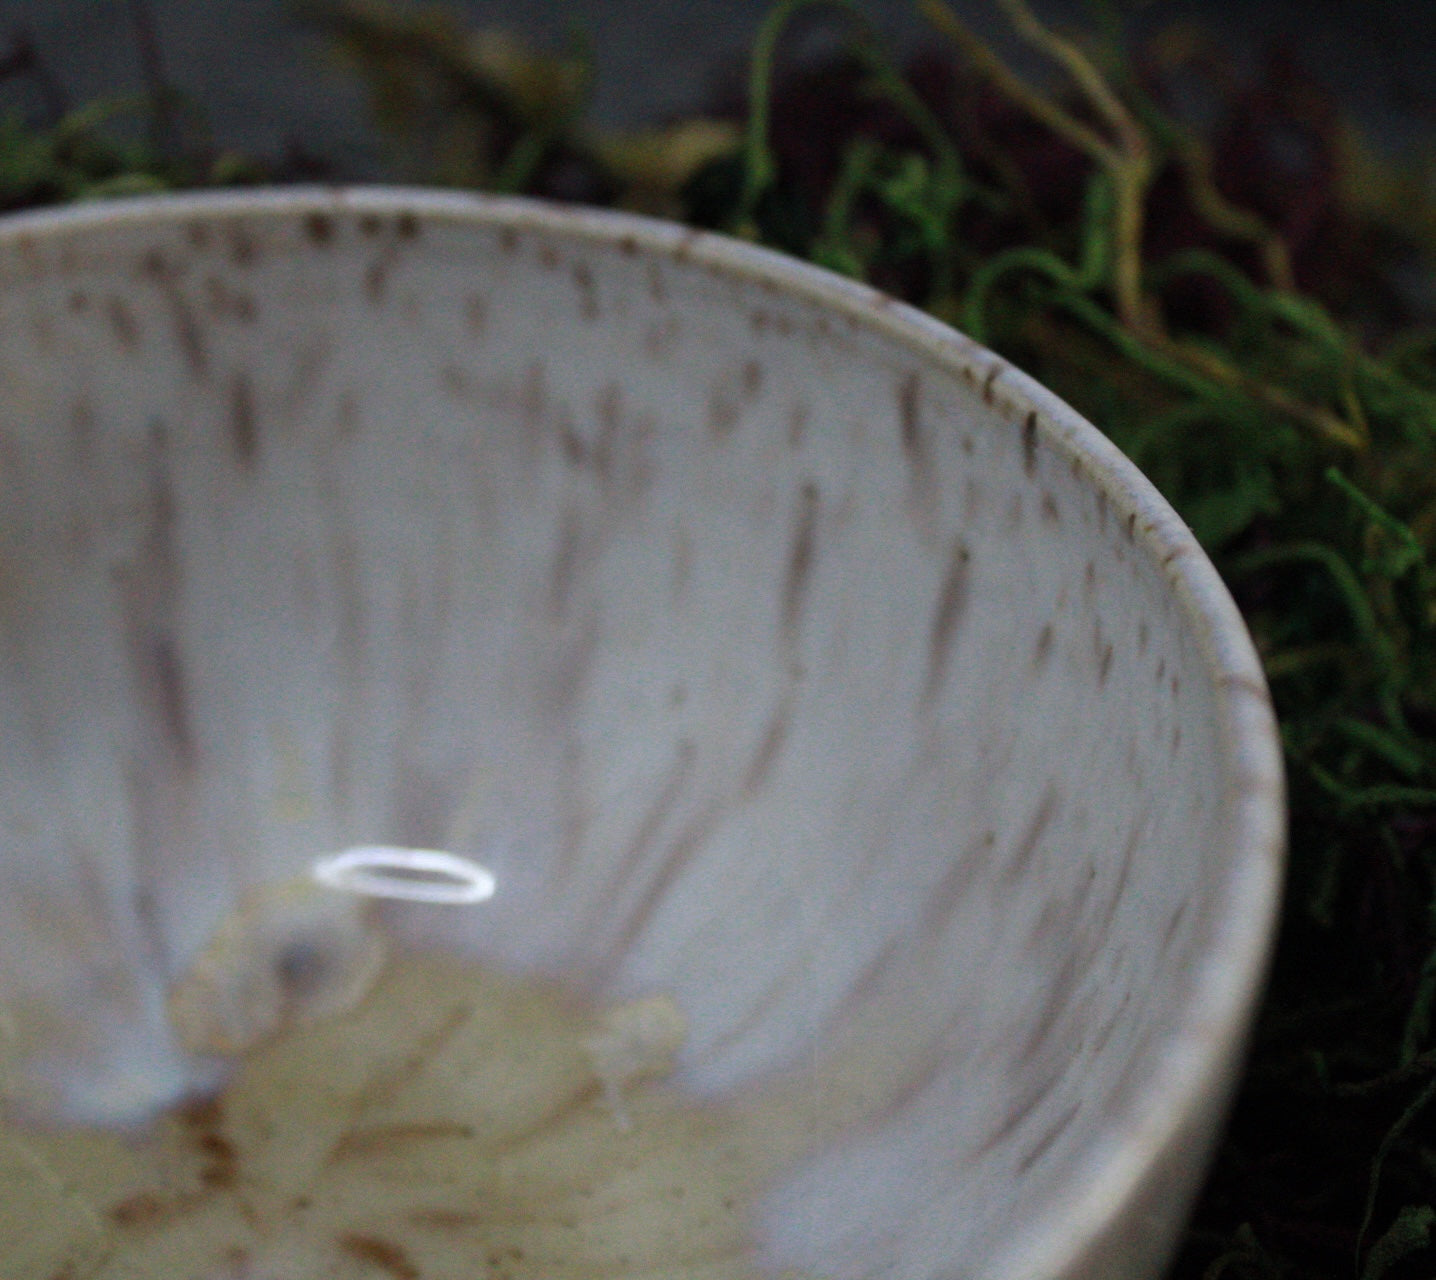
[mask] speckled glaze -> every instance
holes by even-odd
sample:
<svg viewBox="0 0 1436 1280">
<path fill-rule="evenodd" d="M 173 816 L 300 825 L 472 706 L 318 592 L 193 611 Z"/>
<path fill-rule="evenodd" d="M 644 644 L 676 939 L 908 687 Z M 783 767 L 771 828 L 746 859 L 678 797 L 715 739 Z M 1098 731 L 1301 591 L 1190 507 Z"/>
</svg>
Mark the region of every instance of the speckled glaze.
<svg viewBox="0 0 1436 1280">
<path fill-rule="evenodd" d="M 166 1032 L 164 994 L 243 895 L 352 843 L 451 848 L 493 868 L 499 893 L 474 911 L 394 908 L 396 929 L 461 945 L 516 972 L 559 973 L 611 998 L 671 991 L 691 1024 L 678 1079 L 698 1095 L 731 1095 L 840 1054 L 861 1065 L 866 1117 L 792 1170 L 767 1199 L 761 1246 L 769 1262 L 843 1280 L 1118 1280 L 1157 1274 L 1205 1165 L 1271 943 L 1281 861 L 1282 781 L 1269 697 L 1237 611 L 1182 522 L 1098 432 L 1028 378 L 954 332 L 867 289 L 757 249 L 675 226 L 515 201 L 374 189 L 179 197 L 8 218 L 0 228 L 0 1005 L 57 1010 L 52 1078 L 69 1115 L 107 1119 L 162 1105 L 203 1078 Z"/>
</svg>

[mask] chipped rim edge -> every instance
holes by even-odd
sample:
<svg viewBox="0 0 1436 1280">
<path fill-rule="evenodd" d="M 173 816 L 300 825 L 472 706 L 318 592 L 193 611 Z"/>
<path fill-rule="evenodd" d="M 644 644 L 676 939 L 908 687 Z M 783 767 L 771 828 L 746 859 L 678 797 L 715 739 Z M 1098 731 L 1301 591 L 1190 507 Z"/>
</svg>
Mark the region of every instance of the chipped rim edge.
<svg viewBox="0 0 1436 1280">
<path fill-rule="evenodd" d="M 1244 1050 L 1274 948 L 1285 858 L 1285 784 L 1277 727 L 1260 661 L 1234 601 L 1192 533 L 1154 486 L 1097 428 L 1045 387 L 984 347 L 927 314 L 870 287 L 785 255 L 719 234 L 633 214 L 513 197 L 378 185 L 325 187 L 304 186 L 159 195 L 22 212 L 0 217 L 0 244 L 121 224 L 183 223 L 197 217 L 290 217 L 309 213 L 408 212 L 436 221 L 538 232 L 651 253 L 785 291 L 804 301 L 828 308 L 959 375 L 965 369 L 1004 400 L 1016 423 L 1035 409 L 1038 432 L 1055 451 L 1080 465 L 1165 575 L 1195 633 L 1213 687 L 1224 778 L 1221 829 L 1227 861 L 1207 953 L 1191 981 L 1191 997 L 1163 1059 L 1136 1098 L 1125 1127 L 1100 1146 L 1093 1175 L 1052 1202 L 1018 1247 L 1000 1250 L 991 1275 L 999 1280 L 1053 1280 L 1082 1266 L 1137 1204 L 1148 1180 L 1184 1158 L 1180 1144 L 1191 1121 L 1205 1114 L 1220 1122 Z"/>
</svg>

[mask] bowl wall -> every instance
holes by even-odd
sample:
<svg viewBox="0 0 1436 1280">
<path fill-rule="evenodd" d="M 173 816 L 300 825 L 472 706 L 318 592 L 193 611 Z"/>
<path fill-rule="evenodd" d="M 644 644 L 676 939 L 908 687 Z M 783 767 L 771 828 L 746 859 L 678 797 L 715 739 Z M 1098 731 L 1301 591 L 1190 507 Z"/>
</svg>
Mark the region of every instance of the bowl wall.
<svg viewBox="0 0 1436 1280">
<path fill-rule="evenodd" d="M 8 1010 L 43 1009 L 18 1082 L 73 1119 L 127 1121 L 203 1080 L 166 1031 L 164 993 L 243 893 L 351 844 L 448 848 L 492 867 L 499 891 L 482 909 L 392 908 L 395 930 L 615 996 L 669 990 L 692 1020 L 679 1080 L 696 1094 L 726 1097 L 805 1077 L 813 1116 L 846 1120 L 770 1193 L 762 1243 L 773 1261 L 837 1276 L 1138 1275 L 1159 1262 L 1200 1172 L 1263 968 L 1279 877 L 1281 779 L 1266 691 L 1236 612 L 1181 523 L 1092 427 L 990 353 L 867 290 L 751 248 L 635 219 L 460 197 L 377 191 L 197 196 L 10 220 L 0 237 L 0 993 Z"/>
</svg>

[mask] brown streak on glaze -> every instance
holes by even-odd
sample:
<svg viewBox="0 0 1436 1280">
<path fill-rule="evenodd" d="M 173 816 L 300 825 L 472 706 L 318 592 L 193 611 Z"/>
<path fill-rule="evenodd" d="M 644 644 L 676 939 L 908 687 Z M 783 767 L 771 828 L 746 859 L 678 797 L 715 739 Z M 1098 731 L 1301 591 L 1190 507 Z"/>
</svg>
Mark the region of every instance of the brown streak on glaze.
<svg viewBox="0 0 1436 1280">
<path fill-rule="evenodd" d="M 641 816 L 607 883 L 606 891 L 594 899 L 596 906 L 606 914 L 623 886 L 633 882 L 663 827 L 679 803 L 690 781 L 696 748 L 691 740 L 685 739 L 678 743 L 676 759 L 660 782 L 652 801 Z"/>
<path fill-rule="evenodd" d="M 1225 673 L 1217 677 L 1215 683 L 1221 688 L 1241 691 L 1264 705 L 1269 705 L 1271 700 L 1269 690 L 1260 680 L 1234 673 Z"/>
<path fill-rule="evenodd" d="M 566 615 L 577 571 L 582 536 L 580 515 L 572 510 L 566 510 L 559 523 L 557 547 L 550 572 L 550 608 L 555 619 L 562 620 Z"/>
<path fill-rule="evenodd" d="M 601 314 L 597 296 L 597 291 L 592 271 L 587 263 L 581 261 L 573 264 L 571 268 L 571 275 L 579 300 L 579 314 L 584 321 L 591 323 L 597 320 Z"/>
<path fill-rule="evenodd" d="M 1025 416 L 1022 432 L 1023 470 L 1029 478 L 1035 477 L 1037 470 L 1037 446 L 1038 418 L 1036 410 L 1032 410 Z"/>
<path fill-rule="evenodd" d="M 806 482 L 801 491 L 781 599 L 781 626 L 784 636 L 791 641 L 797 631 L 813 570 L 816 548 L 816 533 L 820 504 L 820 496 L 816 483 Z"/>
<path fill-rule="evenodd" d="M 208 350 L 203 329 L 196 318 L 193 309 L 178 287 L 176 270 L 160 251 L 154 250 L 145 255 L 141 264 L 141 273 L 151 280 L 159 291 L 169 313 L 174 330 L 177 344 L 192 373 L 202 380 L 208 372 Z"/>
<path fill-rule="evenodd" d="M 229 423 L 229 436 L 232 449 L 236 459 L 243 468 L 252 470 L 257 456 L 259 443 L 257 419 L 251 382 L 248 373 L 241 371 L 235 374 L 231 385 Z"/>
<path fill-rule="evenodd" d="M 960 537 L 954 541 L 934 611 L 930 630 L 928 671 L 924 695 L 930 699 L 934 697 L 945 679 L 955 641 L 966 615 L 970 594 L 971 554 L 964 540 Z"/>
<path fill-rule="evenodd" d="M 600 477 L 606 479 L 610 477 L 615 459 L 615 449 L 623 414 L 623 394 L 621 385 L 616 380 L 608 380 L 601 385 L 595 397 L 595 414 L 599 428 L 592 451 L 594 468 Z"/>
<path fill-rule="evenodd" d="M 232 320 L 246 324 L 252 323 L 257 315 L 257 305 L 252 295 L 232 288 L 219 276 L 211 275 L 205 278 L 204 287 L 205 304 L 210 315 L 220 320 Z"/>
<path fill-rule="evenodd" d="M 408 1255 L 400 1246 L 380 1237 L 355 1233 L 350 1233 L 338 1238 L 336 1242 L 341 1251 L 356 1260 L 385 1272 L 396 1280 L 420 1280 L 421 1272 Z"/>
<path fill-rule="evenodd" d="M 1060 799 L 1054 782 L 1048 781 L 1028 823 L 1014 845 L 1012 854 L 1002 871 L 1000 881 L 1006 887 L 1011 887 L 1020 881 L 1026 873 L 1043 838 L 1060 809 Z"/>
<path fill-rule="evenodd" d="M 452 1140 L 472 1140 L 475 1135 L 473 1127 L 453 1122 L 433 1122 L 429 1123 L 396 1123 L 363 1130 L 355 1130 L 345 1135 L 333 1150 L 331 1159 L 336 1162 L 355 1159 L 365 1159 L 380 1155 L 392 1154 L 416 1143 Z"/>
<path fill-rule="evenodd" d="M 1146 816 L 1144 813 L 1134 824 L 1125 844 L 1116 882 L 1104 908 L 1096 921 L 1095 930 L 1099 936 L 1105 936 L 1124 897 L 1127 885 L 1145 827 Z"/>
<path fill-rule="evenodd" d="M 192 767 L 195 759 L 195 739 L 188 707 L 188 698 L 182 665 L 173 638 L 162 635 L 154 638 L 149 646 L 148 663 L 149 669 L 148 678 L 142 680 L 142 687 L 146 688 L 164 739 L 181 767 Z"/>
<path fill-rule="evenodd" d="M 489 306 L 484 296 L 476 292 L 467 297 L 464 306 L 464 316 L 466 328 L 470 334 L 476 338 L 483 336 L 487 328 L 489 315 Z"/>
<path fill-rule="evenodd" d="M 994 402 L 994 385 L 997 379 L 1003 371 L 1003 366 L 999 364 L 994 364 L 988 370 L 984 377 L 981 390 L 982 398 L 985 404 L 991 406 Z"/>
<path fill-rule="evenodd" d="M 1012 1059 L 1017 1063 L 1026 1063 L 1037 1057 L 1071 1009 L 1077 981 L 1080 977 L 1085 956 L 1081 949 L 1069 953 L 1052 979 L 1045 1000 L 1034 1017 L 1026 1035 L 1016 1049 Z M 1070 933 L 1073 928 L 1072 922 L 1064 922 Z M 1091 948 L 1090 942 L 1085 950 L 1090 954 Z"/>
<path fill-rule="evenodd" d="M 117 341 L 122 349 L 132 352 L 138 348 L 140 341 L 140 330 L 132 312 L 123 300 L 111 294 L 106 301 L 106 316 Z"/>
<path fill-rule="evenodd" d="M 765 375 L 763 366 L 759 360 L 750 358 L 742 364 L 740 374 L 740 385 L 744 397 L 750 400 L 757 397 L 761 391 Z"/>
<path fill-rule="evenodd" d="M 650 920 L 658 905 L 666 896 L 676 876 L 688 863 L 694 851 L 707 840 L 716 824 L 716 815 L 710 807 L 685 824 L 671 842 L 610 948 L 600 972 L 611 973 L 616 969 L 624 956 L 631 953 L 641 932 Z"/>
<path fill-rule="evenodd" d="M 1018 1174 L 1026 1174 L 1055 1143 L 1060 1136 L 1067 1130 L 1080 1112 L 1082 1103 L 1078 1100 L 1070 1105 L 1061 1115 L 1018 1160 L 1017 1167 Z"/>
<path fill-rule="evenodd" d="M 898 390 L 899 425 L 900 439 L 903 451 L 912 466 L 921 467 L 926 465 L 926 446 L 921 425 L 921 377 L 917 372 L 911 372 L 901 383 Z"/>
<path fill-rule="evenodd" d="M 1050 660 L 1054 637 L 1054 629 L 1052 623 L 1047 623 L 1040 629 L 1034 651 L 1033 664 L 1034 669 L 1039 671 L 1044 670 Z"/>
<path fill-rule="evenodd" d="M 1158 952 L 1158 961 L 1164 961 L 1190 905 L 1190 899 L 1183 899 L 1169 918 L 1165 926 Z"/>
<path fill-rule="evenodd" d="M 760 792 L 770 777 L 790 731 L 792 711 L 791 707 L 785 700 L 774 712 L 755 750 L 742 784 L 742 791 L 750 797 Z"/>
<path fill-rule="evenodd" d="M 1054 1072 L 1045 1077 L 1018 1099 L 1014 1106 L 989 1136 L 977 1147 L 977 1155 L 987 1154 L 995 1149 L 1016 1132 L 1046 1098 L 1061 1080 L 1061 1072 Z"/>
</svg>

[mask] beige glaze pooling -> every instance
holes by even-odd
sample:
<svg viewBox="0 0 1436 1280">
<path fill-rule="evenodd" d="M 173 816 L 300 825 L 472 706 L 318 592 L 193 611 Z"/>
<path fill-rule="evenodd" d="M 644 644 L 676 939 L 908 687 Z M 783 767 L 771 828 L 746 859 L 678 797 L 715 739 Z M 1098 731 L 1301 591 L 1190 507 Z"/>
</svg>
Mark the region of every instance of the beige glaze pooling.
<svg viewBox="0 0 1436 1280">
<path fill-rule="evenodd" d="M 142 1135 L 0 1126 L 0 1274 L 11 1280 L 366 1280 L 471 1280 L 479 1274 L 508 1280 L 656 1276 L 685 1280 L 755 1280 L 753 1206 L 756 1193 L 814 1138 L 772 1120 L 776 1099 L 740 1106 L 699 1106 L 651 1083 L 671 1071 L 677 1012 L 662 996 L 594 1014 L 552 986 L 508 979 L 452 958 L 430 955 L 396 959 L 355 1007 L 328 1017 L 308 1016 L 252 1049 L 219 1095 L 170 1111 Z"/>
<path fill-rule="evenodd" d="M 690 230 L 512 202 L 394 192 L 286 192 L 106 207 L 11 220 L 0 231 L 0 1007 L 62 1116 L 133 1124 L 215 1080 L 169 1031 L 168 994 L 247 895 L 352 845 L 448 850 L 492 868 L 499 890 L 479 913 L 385 908 L 396 946 L 449 950 L 520 978 L 564 980 L 600 1007 L 665 992 L 688 1022 L 672 1085 L 723 1108 L 790 1088 L 792 1124 L 822 1136 L 754 1202 L 754 1230 L 769 1263 L 849 1280 L 1112 1280 L 1149 1274 L 1170 1242 L 1214 1132 L 1271 936 L 1281 838 L 1279 757 L 1261 673 L 1230 601 L 1176 516 L 1088 424 L 989 352 L 855 284 Z"/>
</svg>

